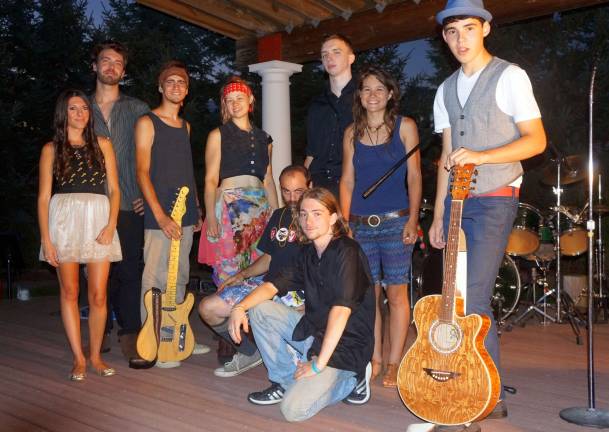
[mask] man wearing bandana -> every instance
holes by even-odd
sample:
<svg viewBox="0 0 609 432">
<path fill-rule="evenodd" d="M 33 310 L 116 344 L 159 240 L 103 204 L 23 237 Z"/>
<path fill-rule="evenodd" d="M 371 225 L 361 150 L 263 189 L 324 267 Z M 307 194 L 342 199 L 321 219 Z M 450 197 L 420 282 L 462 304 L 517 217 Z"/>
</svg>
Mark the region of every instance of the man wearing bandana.
<svg viewBox="0 0 609 432">
<path fill-rule="evenodd" d="M 296 220 L 293 213 L 303 192 L 309 188 L 310 180 L 307 169 L 298 165 L 292 165 L 285 168 L 279 176 L 280 187 L 285 206 L 274 211 L 258 244 L 258 248 L 263 254 L 251 265 L 235 274 L 220 285 L 216 294 L 204 298 L 199 305 L 199 313 L 202 319 L 221 337 L 234 346 L 237 352 L 230 361 L 215 370 L 214 375 L 221 377 L 233 377 L 261 364 L 262 360 L 254 343 L 245 336 L 239 345 L 235 345 L 227 331 L 227 321 L 232 305 L 240 301 L 261 282 L 260 276 L 264 274 L 271 275 L 290 264 L 293 258 L 298 254 L 299 248 L 296 230 Z M 280 299 L 286 305 L 297 308 L 303 308 L 302 296 L 295 291 L 291 291 Z M 221 291 L 222 297 L 218 296 Z"/>
</svg>

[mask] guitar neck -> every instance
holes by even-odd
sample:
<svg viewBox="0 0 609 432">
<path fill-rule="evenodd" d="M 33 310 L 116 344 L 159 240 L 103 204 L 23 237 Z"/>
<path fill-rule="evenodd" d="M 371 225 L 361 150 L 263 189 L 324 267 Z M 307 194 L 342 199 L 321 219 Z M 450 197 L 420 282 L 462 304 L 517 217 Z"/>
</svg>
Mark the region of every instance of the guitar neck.
<svg viewBox="0 0 609 432">
<path fill-rule="evenodd" d="M 175 240 L 171 239 L 170 252 L 168 266 L 167 282 L 166 286 L 164 307 L 176 307 L 176 293 L 178 269 L 180 249 L 180 240 Z"/>
<path fill-rule="evenodd" d="M 442 298 L 441 309 L 439 312 L 439 319 L 443 322 L 452 322 L 454 314 L 455 302 L 456 277 L 459 237 L 463 204 L 463 200 L 457 200 L 453 199 L 451 203 L 450 214 L 450 219 L 446 246 L 445 251 L 443 277 Z"/>
</svg>

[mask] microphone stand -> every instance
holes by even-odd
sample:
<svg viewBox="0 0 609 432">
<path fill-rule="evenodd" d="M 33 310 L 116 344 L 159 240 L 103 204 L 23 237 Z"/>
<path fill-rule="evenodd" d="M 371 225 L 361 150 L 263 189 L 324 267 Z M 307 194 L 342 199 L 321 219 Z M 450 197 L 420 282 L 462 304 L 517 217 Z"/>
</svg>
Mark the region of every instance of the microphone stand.
<svg viewBox="0 0 609 432">
<path fill-rule="evenodd" d="M 404 157 L 397 162 L 384 174 L 362 193 L 362 198 L 366 199 L 388 178 L 403 164 L 407 161 L 407 159 L 420 149 L 420 144 L 418 144 L 410 150 Z"/>
<path fill-rule="evenodd" d="M 588 240 L 588 321 L 587 331 L 588 333 L 587 372 L 588 396 L 588 407 L 573 407 L 560 410 L 560 417 L 565 421 L 579 425 L 600 428 L 609 428 L 609 411 L 596 409 L 595 404 L 594 348 L 593 343 L 593 313 L 594 301 L 593 297 L 594 255 L 594 240 L 595 224 L 593 212 L 593 121 L 594 85 L 599 57 L 598 52 L 593 62 L 593 68 L 591 78 L 589 96 L 589 140 L 588 163 L 588 218 L 587 222 Z"/>
</svg>

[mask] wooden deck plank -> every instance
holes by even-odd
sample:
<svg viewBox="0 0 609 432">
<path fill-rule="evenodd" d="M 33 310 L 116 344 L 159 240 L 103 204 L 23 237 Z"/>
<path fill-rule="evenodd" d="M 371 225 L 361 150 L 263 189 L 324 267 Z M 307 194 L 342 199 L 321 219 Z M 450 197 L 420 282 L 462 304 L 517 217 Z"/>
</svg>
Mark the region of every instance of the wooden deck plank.
<svg viewBox="0 0 609 432">
<path fill-rule="evenodd" d="M 0 432 L 43 431 L 113 431 L 128 432 L 149 431 L 264 430 L 319 431 L 405 431 L 408 425 L 419 421 L 402 405 L 396 390 L 383 388 L 379 383 L 373 383 L 373 397 L 369 403 L 360 407 L 338 404 L 326 409 L 309 421 L 299 424 L 290 424 L 284 421 L 277 406 L 259 407 L 246 402 L 247 393 L 267 387 L 266 370 L 260 366 L 236 378 L 224 379 L 215 377 L 212 370 L 218 365 L 214 354 L 190 357 L 177 369 L 132 370 L 127 367 L 114 336 L 112 350 L 104 359 L 118 370 L 118 376 L 103 378 L 90 373 L 84 383 L 73 383 L 67 380 L 71 364 L 71 356 L 58 314 L 58 298 L 37 298 L 27 302 L 4 302 L 0 304 Z M 578 428 L 561 420 L 558 415 L 561 409 L 572 406 L 585 406 L 587 402 L 586 367 L 586 347 L 576 345 L 568 325 L 541 326 L 532 321 L 526 326 L 501 335 L 502 359 L 505 384 L 516 387 L 517 394 L 508 396 L 509 418 L 500 420 L 489 420 L 481 423 L 483 430 L 495 432 L 540 431 L 572 432 Z M 609 325 L 596 325 L 596 394 L 598 408 L 609 408 Z M 210 331 L 193 317 L 192 322 L 198 341 L 214 345 Z M 86 338 L 86 321 L 83 321 L 83 338 Z"/>
</svg>

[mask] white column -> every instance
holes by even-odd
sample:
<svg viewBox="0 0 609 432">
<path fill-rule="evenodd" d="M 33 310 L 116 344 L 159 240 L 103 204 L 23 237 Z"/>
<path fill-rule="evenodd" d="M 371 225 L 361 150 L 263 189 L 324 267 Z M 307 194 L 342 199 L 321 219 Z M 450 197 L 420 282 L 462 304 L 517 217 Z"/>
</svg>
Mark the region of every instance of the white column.
<svg viewBox="0 0 609 432">
<path fill-rule="evenodd" d="M 302 69 L 302 65 L 276 60 L 266 62 L 249 65 L 249 71 L 259 74 L 262 78 L 262 127 L 273 139 L 272 168 L 279 199 L 280 206 L 282 202 L 278 179 L 279 175 L 284 168 L 292 163 L 291 144 L 289 77 L 294 73 L 299 73 Z"/>
</svg>

